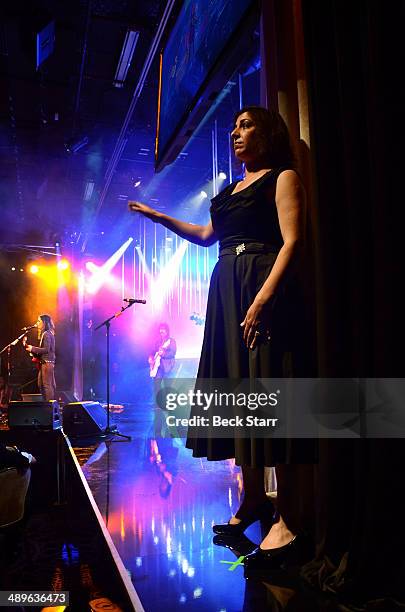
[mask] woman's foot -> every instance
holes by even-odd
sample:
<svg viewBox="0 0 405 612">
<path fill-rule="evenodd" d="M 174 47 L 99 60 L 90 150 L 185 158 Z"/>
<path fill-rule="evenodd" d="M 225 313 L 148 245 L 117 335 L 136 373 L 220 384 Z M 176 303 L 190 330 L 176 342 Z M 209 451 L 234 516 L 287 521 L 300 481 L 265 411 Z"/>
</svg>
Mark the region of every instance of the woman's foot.
<svg viewBox="0 0 405 612">
<path fill-rule="evenodd" d="M 302 535 L 292 536 L 290 541 L 283 545 L 276 548 L 271 548 L 265 549 L 261 546 L 251 553 L 245 556 L 243 561 L 245 578 L 268 578 L 277 574 L 279 577 L 279 572 L 285 572 L 295 567 L 301 566 L 309 560 L 312 556 L 313 551 L 308 540 Z"/>
<path fill-rule="evenodd" d="M 260 545 L 260 549 L 265 550 L 270 550 L 280 548 L 287 545 L 294 539 L 295 535 L 289 530 L 284 522 L 281 518 L 277 523 L 273 524 L 269 532 L 263 540 Z"/>
<path fill-rule="evenodd" d="M 228 523 L 215 525 L 213 527 L 213 531 L 218 534 L 229 535 L 240 535 L 251 524 L 258 520 L 268 521 L 269 525 L 273 519 L 274 507 L 271 501 L 267 497 L 263 502 L 259 503 L 254 506 L 250 506 L 248 512 L 247 507 L 244 503 L 234 517 L 233 515 Z"/>
</svg>

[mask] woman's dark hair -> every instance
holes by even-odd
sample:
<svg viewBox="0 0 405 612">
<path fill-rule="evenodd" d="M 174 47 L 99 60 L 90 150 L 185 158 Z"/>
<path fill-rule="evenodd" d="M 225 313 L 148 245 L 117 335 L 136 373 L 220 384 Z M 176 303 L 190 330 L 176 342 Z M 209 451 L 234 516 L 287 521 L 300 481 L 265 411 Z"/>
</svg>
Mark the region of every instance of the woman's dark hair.
<svg viewBox="0 0 405 612">
<path fill-rule="evenodd" d="M 267 158 L 272 167 L 277 167 L 284 166 L 295 167 L 296 163 L 291 144 L 288 129 L 283 119 L 278 111 L 268 109 L 258 106 L 245 106 L 236 113 L 234 117 L 234 125 L 239 116 L 243 113 L 247 112 L 252 118 L 257 126 L 260 146 L 260 154 Z"/>
<path fill-rule="evenodd" d="M 54 333 L 55 328 L 54 324 L 50 315 L 46 314 L 43 314 L 38 317 L 42 320 L 42 321 L 44 325 L 44 331 L 50 331 Z"/>
<path fill-rule="evenodd" d="M 162 330 L 162 328 L 166 330 L 168 336 L 170 336 L 170 332 L 169 325 L 166 323 L 161 323 L 159 326 L 159 332 L 161 328 Z"/>
</svg>

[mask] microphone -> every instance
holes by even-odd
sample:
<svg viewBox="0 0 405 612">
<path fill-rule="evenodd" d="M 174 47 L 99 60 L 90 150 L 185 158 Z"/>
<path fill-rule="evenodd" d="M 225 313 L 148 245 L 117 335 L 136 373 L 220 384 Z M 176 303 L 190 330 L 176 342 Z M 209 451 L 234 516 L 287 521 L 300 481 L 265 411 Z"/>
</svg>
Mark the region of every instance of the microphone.
<svg viewBox="0 0 405 612">
<path fill-rule="evenodd" d="M 124 298 L 123 301 L 131 304 L 135 303 L 146 304 L 146 300 L 142 299 L 128 298 Z"/>
<path fill-rule="evenodd" d="M 21 328 L 21 331 L 27 331 L 37 327 L 37 324 L 35 324 Z"/>
</svg>

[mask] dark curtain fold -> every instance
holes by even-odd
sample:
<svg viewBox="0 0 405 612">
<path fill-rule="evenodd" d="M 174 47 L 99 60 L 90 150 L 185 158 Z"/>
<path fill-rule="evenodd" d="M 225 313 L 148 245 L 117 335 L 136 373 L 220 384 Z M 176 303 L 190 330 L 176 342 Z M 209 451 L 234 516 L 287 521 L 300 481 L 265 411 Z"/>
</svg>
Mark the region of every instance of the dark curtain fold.
<svg viewBox="0 0 405 612">
<path fill-rule="evenodd" d="M 316 198 L 314 222 L 317 226 L 318 346 L 319 375 L 326 377 L 403 377 L 404 317 L 402 252 L 402 211 L 404 200 L 402 181 L 402 117 L 401 94 L 404 67 L 399 62 L 402 50 L 403 3 L 362 0 L 352 1 L 330 0 L 323 2 L 304 0 L 302 5 L 309 92 L 314 191 Z M 404 596 L 405 563 L 402 551 L 405 539 L 403 520 L 405 516 L 403 466 L 405 462 L 405 443 L 400 439 L 321 441 L 318 477 L 318 558 L 306 568 L 306 576 L 326 590 L 362 592 L 366 598 L 378 596 Z"/>
</svg>

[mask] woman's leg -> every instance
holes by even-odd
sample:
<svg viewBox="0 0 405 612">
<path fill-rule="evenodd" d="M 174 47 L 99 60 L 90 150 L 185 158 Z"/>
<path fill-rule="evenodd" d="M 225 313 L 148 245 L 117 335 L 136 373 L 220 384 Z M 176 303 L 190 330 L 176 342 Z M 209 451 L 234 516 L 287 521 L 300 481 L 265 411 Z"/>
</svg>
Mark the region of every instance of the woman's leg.
<svg viewBox="0 0 405 612">
<path fill-rule="evenodd" d="M 261 544 L 261 548 L 266 549 L 278 548 L 289 543 L 297 533 L 307 530 L 311 530 L 313 521 L 313 465 L 299 464 L 280 464 L 276 466 L 277 488 L 277 495 L 276 506 L 279 519 L 272 527 Z"/>
<path fill-rule="evenodd" d="M 253 468 L 249 466 L 242 466 L 242 471 L 244 491 L 243 500 L 235 516 L 230 519 L 230 524 L 237 524 L 242 520 L 247 518 L 260 506 L 267 500 L 264 483 L 264 467 Z"/>
</svg>

